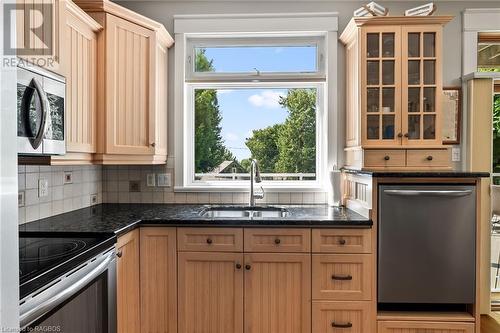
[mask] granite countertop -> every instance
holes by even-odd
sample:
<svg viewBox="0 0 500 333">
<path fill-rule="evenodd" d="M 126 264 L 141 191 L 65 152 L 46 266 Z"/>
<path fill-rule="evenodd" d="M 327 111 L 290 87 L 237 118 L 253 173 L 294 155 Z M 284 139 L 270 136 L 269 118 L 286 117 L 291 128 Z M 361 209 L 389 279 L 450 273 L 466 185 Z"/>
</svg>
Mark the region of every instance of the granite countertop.
<svg viewBox="0 0 500 333">
<path fill-rule="evenodd" d="M 488 172 L 478 172 L 456 171 L 410 171 L 412 170 L 404 171 L 388 171 L 364 170 L 366 169 L 361 170 L 346 168 L 342 168 L 342 172 L 357 174 L 364 174 L 373 177 L 383 177 L 388 178 L 392 177 L 397 178 L 483 178 L 491 176 Z"/>
<path fill-rule="evenodd" d="M 19 225 L 20 231 L 69 232 L 94 232 L 114 234 L 122 234 L 140 225 L 153 226 L 204 226 L 225 227 L 229 226 L 248 227 L 263 227 L 267 226 L 278 227 L 357 227 L 371 228 L 372 221 L 348 209 L 331 207 L 324 205 L 278 205 L 289 210 L 289 215 L 285 217 L 267 218 L 217 218 L 203 217 L 199 214 L 207 205 L 163 204 L 102 204 Z"/>
</svg>

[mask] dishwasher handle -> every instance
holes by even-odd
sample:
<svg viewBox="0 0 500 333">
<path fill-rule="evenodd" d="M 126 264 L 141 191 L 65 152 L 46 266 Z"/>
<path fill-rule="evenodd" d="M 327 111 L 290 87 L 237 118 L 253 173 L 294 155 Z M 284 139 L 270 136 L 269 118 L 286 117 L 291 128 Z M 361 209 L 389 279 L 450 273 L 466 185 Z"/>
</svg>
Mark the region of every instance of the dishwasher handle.
<svg viewBox="0 0 500 333">
<path fill-rule="evenodd" d="M 386 194 L 396 196 L 425 196 L 446 197 L 460 197 L 467 196 L 473 193 L 473 190 L 415 190 L 385 189 L 384 192 Z"/>
</svg>

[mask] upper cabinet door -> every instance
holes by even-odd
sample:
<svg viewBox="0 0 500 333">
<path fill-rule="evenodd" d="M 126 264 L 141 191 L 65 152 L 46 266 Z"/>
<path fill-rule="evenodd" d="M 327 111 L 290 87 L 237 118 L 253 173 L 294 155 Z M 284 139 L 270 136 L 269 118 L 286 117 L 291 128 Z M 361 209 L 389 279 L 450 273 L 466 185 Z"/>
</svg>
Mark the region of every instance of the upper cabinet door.
<svg viewBox="0 0 500 333">
<path fill-rule="evenodd" d="M 362 28 L 361 49 L 361 86 L 362 144 L 368 146 L 392 146 L 401 144 L 401 48 L 401 28 L 397 26 L 377 26 Z"/>
<path fill-rule="evenodd" d="M 64 31 L 65 27 L 65 1 L 61 0 L 48 0 L 44 1 L 34 0 L 17 0 L 16 2 L 19 10 L 16 11 L 16 35 L 17 55 L 21 58 L 59 74 L 64 75 L 62 62 L 64 61 L 63 56 L 63 41 L 65 37 Z"/>
<path fill-rule="evenodd" d="M 119 154 L 150 155 L 154 154 L 156 144 L 155 140 L 156 136 L 155 131 L 156 122 L 155 111 L 156 100 L 155 96 L 156 78 L 155 72 L 156 58 L 156 32 L 112 15 L 108 14 L 106 18 L 106 64 L 107 68 L 106 87 L 106 107 L 107 111 L 106 153 L 111 154 Z"/>
<path fill-rule="evenodd" d="M 403 146 L 441 145 L 441 138 L 440 109 L 442 86 L 442 74 L 441 39 L 442 27 L 438 25 L 423 25 L 421 26 L 402 26 L 402 33 L 402 105 Z"/>
</svg>

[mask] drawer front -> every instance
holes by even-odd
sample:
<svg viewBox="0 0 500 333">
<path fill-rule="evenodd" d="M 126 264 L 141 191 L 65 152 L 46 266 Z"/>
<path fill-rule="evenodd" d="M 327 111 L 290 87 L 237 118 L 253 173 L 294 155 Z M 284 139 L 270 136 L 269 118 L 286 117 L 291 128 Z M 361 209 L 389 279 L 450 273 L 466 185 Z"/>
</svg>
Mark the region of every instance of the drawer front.
<svg viewBox="0 0 500 333">
<path fill-rule="evenodd" d="M 404 167 L 406 162 L 406 153 L 404 149 L 398 150 L 370 150 L 368 149 L 364 151 L 364 167 Z"/>
<path fill-rule="evenodd" d="M 242 252 L 243 248 L 243 232 L 241 228 L 178 228 L 178 247 L 179 251 L 206 251 L 229 252 Z"/>
<path fill-rule="evenodd" d="M 473 333 L 475 327 L 474 323 L 464 323 L 442 322 L 436 322 L 416 321 L 412 322 L 398 321 L 379 321 L 377 333 L 399 333 L 403 332 L 408 333 L 419 333 L 423 332 L 428 333 Z"/>
<path fill-rule="evenodd" d="M 312 333 L 370 333 L 375 332 L 375 320 L 371 306 L 372 302 L 313 302 L 312 309 Z"/>
<path fill-rule="evenodd" d="M 311 239 L 310 229 L 271 229 L 258 228 L 254 229 L 244 229 L 244 246 L 245 252 L 310 252 L 310 237 Z"/>
<path fill-rule="evenodd" d="M 314 229 L 312 232 L 312 251 L 316 253 L 371 253 L 372 241 L 371 235 L 372 231 L 371 229 Z"/>
<path fill-rule="evenodd" d="M 435 150 L 423 149 L 418 149 L 414 150 L 407 150 L 407 167 L 422 167 L 426 168 L 431 167 L 449 167 L 451 162 L 450 151 L 447 149 L 439 149 Z"/>
<path fill-rule="evenodd" d="M 312 254 L 312 294 L 314 300 L 334 300 L 338 301 L 357 300 L 363 300 L 367 301 L 372 299 L 372 283 L 373 279 L 372 256 L 368 254 L 342 254 L 338 255 L 334 254 L 324 255 Z"/>
</svg>

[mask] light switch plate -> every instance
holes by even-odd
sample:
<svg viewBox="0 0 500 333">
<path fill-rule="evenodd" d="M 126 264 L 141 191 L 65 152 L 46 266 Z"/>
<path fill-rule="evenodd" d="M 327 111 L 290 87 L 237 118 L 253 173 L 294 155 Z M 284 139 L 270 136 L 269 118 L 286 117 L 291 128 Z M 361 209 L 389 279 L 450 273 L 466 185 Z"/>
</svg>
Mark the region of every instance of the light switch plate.
<svg viewBox="0 0 500 333">
<path fill-rule="evenodd" d="M 66 171 L 65 173 L 64 171 L 64 175 L 63 184 L 72 184 L 73 182 L 72 176 L 72 172 L 70 171 Z"/>
<path fill-rule="evenodd" d="M 158 182 L 158 187 L 170 187 L 171 185 L 171 175 L 172 174 L 168 173 L 157 174 Z"/>
<path fill-rule="evenodd" d="M 40 197 L 44 197 L 48 196 L 48 190 L 49 192 L 48 185 L 48 180 L 44 178 L 40 178 L 38 181 L 38 196 Z"/>
<path fill-rule="evenodd" d="M 18 194 L 18 207 L 24 207 L 25 205 L 25 191 L 19 191 Z"/>
<path fill-rule="evenodd" d="M 98 202 L 98 198 L 97 194 L 91 194 L 90 197 L 90 201 L 91 205 L 96 205 Z"/>
<path fill-rule="evenodd" d="M 156 184 L 155 179 L 155 174 L 147 174 L 147 186 L 150 187 L 155 187 Z"/>
<path fill-rule="evenodd" d="M 455 147 L 453 148 L 452 149 L 452 161 L 455 162 L 459 162 L 461 160 L 461 156 L 460 148 L 456 147 Z"/>
</svg>

